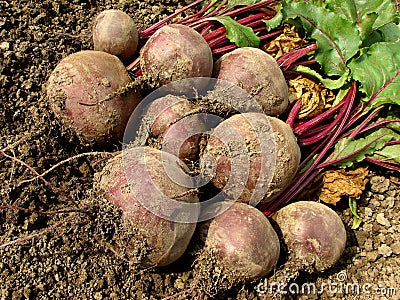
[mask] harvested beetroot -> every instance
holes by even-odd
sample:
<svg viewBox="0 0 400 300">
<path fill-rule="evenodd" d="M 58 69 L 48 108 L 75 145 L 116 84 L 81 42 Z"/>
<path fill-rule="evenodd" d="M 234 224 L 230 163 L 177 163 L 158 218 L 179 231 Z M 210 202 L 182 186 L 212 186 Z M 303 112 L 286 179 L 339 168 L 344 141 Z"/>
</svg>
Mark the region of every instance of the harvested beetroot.
<svg viewBox="0 0 400 300">
<path fill-rule="evenodd" d="M 198 209 L 195 205 L 198 201 L 197 194 L 188 188 L 191 184 L 190 179 L 184 172 L 185 165 L 177 158 L 171 154 L 148 147 L 137 147 L 127 149 L 110 160 L 101 173 L 96 175 L 95 189 L 103 191 L 106 199 L 122 211 L 122 226 L 116 232 L 113 239 L 114 251 L 134 262 L 138 262 L 142 266 L 165 266 L 177 260 L 185 251 L 194 232 L 198 215 Z M 182 204 L 193 204 L 188 211 Z"/>
<path fill-rule="evenodd" d="M 260 105 L 267 115 L 276 116 L 282 114 L 287 108 L 289 102 L 288 89 L 284 76 L 275 59 L 265 52 L 257 48 L 243 47 L 234 50 L 222 56 L 216 63 L 214 69 L 214 76 L 219 79 L 228 81 L 246 90 Z"/>
<path fill-rule="evenodd" d="M 205 244 L 204 248 L 200 250 L 199 256 L 195 264 L 194 274 L 195 274 L 194 284 L 199 293 L 204 292 L 214 297 L 217 293 L 230 289 L 235 286 L 262 278 L 272 271 L 276 265 L 280 254 L 280 243 L 277 235 L 269 221 L 260 211 L 253 207 L 243 203 L 233 202 L 235 203 L 222 203 L 218 205 L 231 205 L 230 207 L 210 221 L 203 223 L 201 229 L 205 237 Z"/>
<path fill-rule="evenodd" d="M 140 52 L 140 64 L 144 75 L 153 79 L 159 86 L 179 80 L 194 77 L 211 77 L 213 66 L 213 59 L 210 47 L 201 35 L 193 29 L 184 25 L 174 24 L 164 26 L 155 32 L 142 48 Z M 191 86 L 187 84 L 184 86 L 179 86 L 179 90 L 184 93 L 191 90 Z"/>
<path fill-rule="evenodd" d="M 196 161 L 199 156 L 199 145 L 201 133 L 205 131 L 205 126 L 204 122 L 196 112 L 196 105 L 192 102 L 184 98 L 172 95 L 167 95 L 152 101 L 146 112 L 145 120 L 150 121 L 150 134 L 155 140 L 153 145 L 177 156 L 184 161 Z"/>
<path fill-rule="evenodd" d="M 104 146 L 121 141 L 124 133 L 125 127 L 132 112 L 141 100 L 141 94 L 133 89 L 123 94 L 116 93 L 121 89 L 132 82 L 122 62 L 115 56 L 104 52 L 87 50 L 78 52 L 68 56 L 61 61 L 50 75 L 47 85 L 47 96 L 50 107 L 56 116 L 60 118 L 66 128 L 71 128 L 86 144 Z M 109 98 L 112 93 L 118 94 Z"/>
<path fill-rule="evenodd" d="M 311 201 L 298 201 L 290 204 L 280 209 L 274 217 L 282 233 L 284 243 L 286 244 L 289 253 L 289 264 L 287 268 L 289 272 L 294 272 L 294 274 L 300 270 L 306 270 L 311 272 L 318 271 L 323 271 L 333 266 L 340 258 L 345 248 L 346 242 L 346 231 L 342 221 L 336 212 L 327 206 L 323 204 Z"/>
<path fill-rule="evenodd" d="M 289 126 L 279 119 L 260 113 L 245 113 L 232 116 L 218 125 L 210 135 L 203 155 L 201 164 L 205 175 L 209 177 L 213 176 L 211 180 L 218 189 L 223 190 L 230 198 L 253 205 L 270 201 L 280 193 L 290 182 L 295 175 L 299 165 L 300 157 L 300 150 L 295 137 Z M 215 174 L 211 173 L 215 170 Z"/>
<path fill-rule="evenodd" d="M 136 51 L 138 46 L 139 36 L 136 25 L 131 17 L 123 11 L 114 9 L 110 9 L 101 12 L 94 20 L 93 33 L 94 50 L 101 51 L 117 56 L 121 59 L 124 60 L 132 56 Z"/>
</svg>

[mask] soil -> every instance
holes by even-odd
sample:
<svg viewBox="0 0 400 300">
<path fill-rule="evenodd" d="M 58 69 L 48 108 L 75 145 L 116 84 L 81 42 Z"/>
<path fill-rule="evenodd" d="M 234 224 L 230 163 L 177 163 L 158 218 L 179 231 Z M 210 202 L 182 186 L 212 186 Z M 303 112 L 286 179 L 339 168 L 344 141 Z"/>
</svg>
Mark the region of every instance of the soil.
<svg viewBox="0 0 400 300">
<path fill-rule="evenodd" d="M 193 282 L 192 266 L 196 245 L 191 245 L 189 250 L 179 261 L 166 268 L 140 269 L 114 253 L 112 249 L 99 241 L 99 234 L 107 231 L 96 229 L 96 223 L 104 215 L 87 215 L 89 199 L 93 199 L 92 189 L 94 174 L 101 170 L 107 155 L 80 143 L 78 139 L 66 130 L 50 111 L 45 98 L 44 87 L 49 74 L 63 57 L 83 49 L 92 49 L 91 24 L 93 17 L 103 9 L 118 8 L 132 15 L 141 30 L 185 4 L 176 0 L 119 0 L 105 1 L 85 0 L 0 1 L 0 149 L 10 157 L 0 157 L 0 232 L 0 299 L 191 299 L 200 294 Z M 339 202 L 335 208 L 346 225 L 348 239 L 345 252 L 338 264 L 322 274 L 299 274 L 285 295 L 277 291 L 271 292 L 268 278 L 233 289 L 215 297 L 221 299 L 269 299 L 273 296 L 297 299 L 400 299 L 400 242 L 398 238 L 400 231 L 400 177 L 398 173 L 371 168 L 366 191 L 358 203 L 359 213 L 364 221 L 356 231 L 351 229 L 352 215 L 345 201 Z M 45 181 L 36 178 L 28 166 L 42 173 L 61 161 L 71 159 L 43 176 Z M 122 145 L 113 145 L 108 151 L 117 151 Z M 75 157 L 77 153 L 92 153 Z M 293 294 L 297 286 L 300 293 Z M 24 207 L 25 211 L 14 207 Z M 312 291 L 315 286 L 319 292 Z"/>
</svg>

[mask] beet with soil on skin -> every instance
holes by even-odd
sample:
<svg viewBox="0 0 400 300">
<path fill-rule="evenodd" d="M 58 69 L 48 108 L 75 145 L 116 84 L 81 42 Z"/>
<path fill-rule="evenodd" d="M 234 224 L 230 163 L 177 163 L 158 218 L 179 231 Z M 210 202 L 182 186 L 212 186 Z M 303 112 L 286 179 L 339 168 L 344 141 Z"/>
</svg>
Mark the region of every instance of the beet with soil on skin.
<svg viewBox="0 0 400 300">
<path fill-rule="evenodd" d="M 172 95 L 166 95 L 151 102 L 147 108 L 144 120 L 149 122 L 150 132 L 151 136 L 155 139 L 155 145 L 165 151 L 173 154 L 185 162 L 190 161 L 195 161 L 198 159 L 200 150 L 199 145 L 201 133 L 205 131 L 205 126 L 204 122 L 197 113 L 196 104 L 184 98 Z"/>
<path fill-rule="evenodd" d="M 283 240 L 289 252 L 290 266 L 291 272 L 296 272 L 300 270 L 315 271 L 321 272 L 333 266 L 340 258 L 345 248 L 346 242 L 346 231 L 342 221 L 336 212 L 327 206 L 318 202 L 308 201 L 300 201 L 289 204 L 277 211 L 274 218 L 282 233 Z"/>
<path fill-rule="evenodd" d="M 254 281 L 268 275 L 275 267 L 279 258 L 280 248 L 279 240 L 277 235 L 269 221 L 258 209 L 243 203 L 233 202 L 219 203 L 219 205 L 227 205 L 227 209 L 213 219 L 199 225 L 204 232 L 205 240 L 204 248 L 200 250 L 199 256 L 195 262 L 194 269 L 195 277 L 193 281 L 196 288 L 200 293 L 204 292 L 209 295 L 214 296 L 220 292 L 223 292 L 241 284 Z"/>
<path fill-rule="evenodd" d="M 200 34 L 193 29 L 187 26 L 178 24 L 167 25 L 162 27 L 153 34 L 140 51 L 140 63 L 144 76 L 151 77 L 161 86 L 176 81 L 188 78 L 197 77 L 211 77 L 213 66 L 213 59 L 211 50 L 208 44 Z M 186 84 L 183 87 L 178 85 L 177 89 L 182 93 L 192 92 L 192 85 Z"/>
<path fill-rule="evenodd" d="M 122 224 L 113 237 L 112 247 L 117 254 L 144 267 L 155 266 L 165 266 L 174 262 L 185 252 L 194 232 L 198 215 L 198 209 L 194 206 L 199 201 L 196 192 L 190 192 L 191 178 L 184 173 L 185 165 L 176 157 L 171 154 L 148 147 L 137 147 L 126 149 L 116 156 L 108 161 L 102 172 L 96 174 L 95 190 L 101 191 L 107 200 L 122 211 L 121 220 L 117 220 Z M 180 208 L 180 204 L 188 203 L 193 204 L 190 210 Z M 172 198 L 176 203 L 169 205 Z"/>
<path fill-rule="evenodd" d="M 128 91 L 124 94 L 114 96 L 104 101 L 110 95 L 124 88 L 132 82 L 123 64 L 116 56 L 100 51 L 85 50 L 70 55 L 61 60 L 49 77 L 46 88 L 50 108 L 56 116 L 60 118 L 64 126 L 71 128 L 84 143 L 104 147 L 109 147 L 113 144 L 121 141 L 128 121 L 131 114 L 141 100 L 141 94 L 135 90 Z"/>
<path fill-rule="evenodd" d="M 93 37 L 94 50 L 106 52 L 116 56 L 123 60 L 127 59 L 133 55 L 137 49 L 139 40 L 139 34 L 135 23 L 131 17 L 123 11 L 114 9 L 109 9 L 101 12 L 95 19 L 92 33 Z"/>
<path fill-rule="evenodd" d="M 282 72 L 275 59 L 261 49 L 248 47 L 242 47 L 234 50 L 224 55 L 215 63 L 214 72 L 214 77 L 225 80 L 237 85 L 247 91 L 260 105 L 267 115 L 276 116 L 282 114 L 287 109 L 289 102 L 288 88 Z"/>
<path fill-rule="evenodd" d="M 272 200 L 291 182 L 297 171 L 300 160 L 300 149 L 291 128 L 281 120 L 261 113 L 243 113 L 232 116 L 218 125 L 210 134 L 201 159 L 202 172 L 208 177 L 213 176 L 211 180 L 218 189 L 223 190 L 230 197 L 238 201 L 247 203 L 254 206 L 260 203 L 265 203 Z M 215 168 L 215 174 L 211 173 Z"/>
</svg>

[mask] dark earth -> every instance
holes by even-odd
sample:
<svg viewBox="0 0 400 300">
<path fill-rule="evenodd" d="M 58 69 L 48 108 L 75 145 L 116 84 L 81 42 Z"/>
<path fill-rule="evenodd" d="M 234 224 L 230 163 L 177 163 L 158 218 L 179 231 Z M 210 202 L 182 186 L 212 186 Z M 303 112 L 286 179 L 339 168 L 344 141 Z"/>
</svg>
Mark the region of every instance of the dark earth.
<svg viewBox="0 0 400 300">
<path fill-rule="evenodd" d="M 91 23 L 95 15 L 104 9 L 119 8 L 133 17 L 141 30 L 174 11 L 186 3 L 175 0 L 65 1 L 10 1 L 0 1 L 0 150 L 10 157 L 0 156 L 0 225 L 0 299 L 192 299 L 199 294 L 192 285 L 193 277 L 192 266 L 196 245 L 191 245 L 185 256 L 168 268 L 140 270 L 97 241 L 94 221 L 88 216 L 82 203 L 91 198 L 94 174 L 100 171 L 108 155 L 79 143 L 78 139 L 64 129 L 48 108 L 43 88 L 50 73 L 63 57 L 83 49 L 92 49 Z M 299 274 L 286 295 L 269 290 L 268 278 L 218 294 L 217 299 L 268 299 L 279 296 L 295 299 L 400 299 L 400 177 L 397 173 L 369 166 L 370 174 L 366 190 L 358 202 L 359 214 L 364 221 L 358 229 L 352 231 L 352 215 L 344 199 L 334 207 L 346 226 L 348 237 L 346 250 L 337 265 L 322 274 Z M 47 173 L 44 177 L 47 183 L 35 177 L 30 168 L 42 173 L 68 157 L 70 160 Z M 107 151 L 117 151 L 122 145 L 114 145 Z M 298 286 L 300 293 L 291 293 Z M 74 157 L 82 153 L 90 154 Z"/>
</svg>

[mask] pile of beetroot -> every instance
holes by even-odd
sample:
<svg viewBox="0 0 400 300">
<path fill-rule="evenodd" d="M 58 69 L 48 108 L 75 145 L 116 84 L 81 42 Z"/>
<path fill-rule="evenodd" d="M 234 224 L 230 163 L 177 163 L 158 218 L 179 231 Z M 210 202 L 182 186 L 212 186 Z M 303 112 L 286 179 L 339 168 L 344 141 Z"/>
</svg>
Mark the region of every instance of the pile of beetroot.
<svg viewBox="0 0 400 300">
<path fill-rule="evenodd" d="M 241 7 L 230 7 L 226 3 L 208 2 L 197 8 L 202 1 L 195 1 L 182 11 L 188 11 L 187 17 L 177 18 L 178 13 L 140 33 L 129 16 L 118 10 L 103 11 L 94 21 L 93 34 L 94 50 L 81 51 L 63 59 L 52 73 L 47 83 L 47 98 L 54 113 L 82 142 L 100 150 L 109 150 L 123 142 L 123 149 L 107 162 L 102 172 L 95 175 L 94 189 L 106 205 L 112 205 L 112 211 L 118 211 L 119 224 L 108 241 L 115 253 L 142 267 L 162 267 L 173 263 L 185 253 L 191 241 L 205 241 L 193 265 L 196 276 L 192 282 L 199 292 L 213 295 L 243 283 L 259 279 L 273 272 L 283 249 L 291 274 L 284 280 L 289 281 L 300 270 L 323 271 L 337 262 L 345 248 L 346 232 L 342 221 L 334 211 L 322 203 L 299 201 L 280 208 L 282 201 L 274 202 L 288 188 L 299 171 L 301 151 L 292 127 L 297 107 L 292 108 L 287 124 L 280 118 L 290 110 L 288 88 L 281 67 L 287 66 L 316 48 L 309 45 L 280 63 L 260 48 L 260 42 L 277 36 L 281 31 L 268 32 L 263 20 L 270 19 L 277 13 L 268 0 Z M 224 23 L 234 21 L 237 32 L 251 27 L 259 39 L 254 42 L 250 33 L 245 44 L 240 44 L 240 38 L 233 38 Z"/>
</svg>

